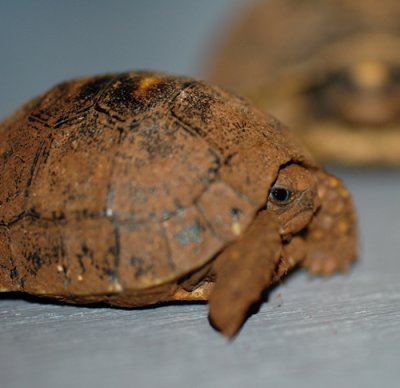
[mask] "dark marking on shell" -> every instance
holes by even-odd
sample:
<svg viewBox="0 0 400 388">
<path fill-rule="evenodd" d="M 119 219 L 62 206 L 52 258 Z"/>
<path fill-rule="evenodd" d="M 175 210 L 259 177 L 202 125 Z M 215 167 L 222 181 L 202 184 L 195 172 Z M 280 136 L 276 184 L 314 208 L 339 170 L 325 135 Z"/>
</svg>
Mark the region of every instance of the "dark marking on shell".
<svg viewBox="0 0 400 388">
<path fill-rule="evenodd" d="M 79 265 L 81 269 L 81 273 L 83 274 L 86 272 L 85 261 L 84 263 L 84 258 L 88 258 L 89 259 L 89 263 L 90 265 L 94 265 L 94 252 L 90 249 L 88 247 L 86 243 L 87 242 L 83 242 L 81 246 L 81 253 L 76 254 L 76 257 L 78 261 Z"/>
<path fill-rule="evenodd" d="M 8 222 L 0 222 L 0 226 L 4 227 L 9 228 L 15 224 L 16 224 L 22 220 L 26 217 L 28 217 L 32 216 L 25 211 L 23 211 L 23 212 L 19 214 L 14 218 Z"/>
<path fill-rule="evenodd" d="M 42 267 L 43 263 L 42 255 L 41 250 L 38 248 L 30 252 L 26 253 L 25 257 L 27 265 L 27 269 L 31 274 L 35 276 Z"/>
<path fill-rule="evenodd" d="M 119 274 L 118 268 L 119 268 L 121 250 L 120 241 L 120 235 L 118 227 L 114 227 L 113 233 L 114 235 L 114 245 L 110 247 L 109 246 L 108 253 L 112 258 L 112 267 L 105 270 L 105 272 L 111 282 L 118 282 Z"/>
<path fill-rule="evenodd" d="M 144 91 L 142 84 L 146 78 L 141 75 L 133 77 L 128 73 L 119 75 L 117 78 L 105 94 L 100 107 L 107 112 L 111 111 L 119 117 L 123 117 L 127 114 L 130 116 L 134 116 L 142 112 L 145 112 L 161 102 L 167 101 L 169 96 L 174 92 L 174 87 L 169 83 L 161 79 L 148 87 Z"/>
<path fill-rule="evenodd" d="M 69 123 L 70 123 L 80 117 L 81 118 L 83 118 L 85 114 L 86 114 L 90 111 L 92 107 L 90 106 L 83 110 L 79 113 L 79 116 L 72 117 L 68 116 L 62 117 L 55 123 L 51 126 L 55 129 L 57 129 Z"/>
<path fill-rule="evenodd" d="M 38 165 L 39 159 L 42 155 L 46 144 L 43 140 L 43 142 L 41 142 L 35 155 L 32 164 L 30 168 L 30 172 L 29 176 L 25 190 L 25 197 L 27 197 L 29 193 L 29 189 L 32 183 L 35 171 Z"/>
<path fill-rule="evenodd" d="M 17 280 L 18 278 L 18 271 L 15 265 L 10 271 L 10 278 L 13 280 Z"/>
<path fill-rule="evenodd" d="M 191 243 L 201 244 L 202 240 L 202 228 L 200 222 L 196 220 L 194 223 L 186 227 L 177 233 L 175 234 L 175 238 L 178 242 L 180 245 L 185 246 Z"/>
<path fill-rule="evenodd" d="M 76 98 L 81 101 L 91 101 L 102 92 L 106 89 L 106 88 L 113 80 L 113 76 L 103 76 L 99 77 L 95 77 L 93 80 L 89 81 L 82 86 Z"/>
<path fill-rule="evenodd" d="M 230 213 L 233 219 L 239 219 L 242 213 L 241 209 L 234 207 L 230 209 Z"/>
<path fill-rule="evenodd" d="M 152 272 L 153 268 L 152 267 L 144 258 L 137 256 L 133 255 L 130 259 L 130 264 L 136 268 L 135 271 L 134 276 L 137 278 L 147 275 Z"/>
</svg>

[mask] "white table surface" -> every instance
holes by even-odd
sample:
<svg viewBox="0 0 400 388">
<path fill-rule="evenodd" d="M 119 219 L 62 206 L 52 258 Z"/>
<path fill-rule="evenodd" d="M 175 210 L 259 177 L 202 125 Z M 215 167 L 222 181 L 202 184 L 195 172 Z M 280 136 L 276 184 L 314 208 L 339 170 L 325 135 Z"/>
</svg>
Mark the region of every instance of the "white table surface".
<svg viewBox="0 0 400 388">
<path fill-rule="evenodd" d="M 362 252 L 359 262 L 349 274 L 319 279 L 298 271 L 271 292 L 268 302 L 264 304 L 258 314 L 251 317 L 238 337 L 230 344 L 208 325 L 206 305 L 178 305 L 136 310 L 122 310 L 107 308 L 90 308 L 51 304 L 7 298 L 0 298 L 0 387 L 5 388 L 38 387 L 159 387 L 289 387 L 398 387 L 400 383 L 400 259 L 400 208 L 399 204 L 400 172 L 376 171 L 340 171 L 354 194 L 360 216 Z"/>
</svg>

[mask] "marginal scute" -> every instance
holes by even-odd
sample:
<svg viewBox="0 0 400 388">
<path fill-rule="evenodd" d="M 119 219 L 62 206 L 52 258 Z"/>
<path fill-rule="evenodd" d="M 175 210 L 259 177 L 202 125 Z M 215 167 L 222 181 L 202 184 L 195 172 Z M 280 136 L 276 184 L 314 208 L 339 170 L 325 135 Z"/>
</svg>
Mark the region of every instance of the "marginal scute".
<svg viewBox="0 0 400 388">
<path fill-rule="evenodd" d="M 12 291 L 16 286 L 13 281 L 13 275 L 15 272 L 15 267 L 13 262 L 11 253 L 10 248 L 10 240 L 7 229 L 3 227 L 0 227 L 0 292 Z"/>
<path fill-rule="evenodd" d="M 120 260 L 118 269 L 120 276 L 120 280 L 121 286 L 125 289 L 143 289 L 164 283 L 170 279 L 175 270 L 175 265 L 172 259 L 168 243 L 164 229 L 161 224 L 157 222 L 143 224 L 127 223 L 122 224 L 119 228 L 120 238 Z"/>
<path fill-rule="evenodd" d="M 20 288 L 25 291 L 37 294 L 43 294 L 47 292 L 49 279 L 52 280 L 51 290 L 60 293 L 64 292 L 63 281 L 63 274 L 57 271 L 57 266 L 63 264 L 63 246 L 61 232 L 57 225 L 50 222 L 42 221 L 29 217 L 27 217 L 15 224 L 9 229 L 10 247 L 11 254 L 14 265 L 12 278 L 13 288 Z"/>
<path fill-rule="evenodd" d="M 71 222 L 70 227 L 63 229 L 64 259 L 62 264 L 65 275 L 65 287 L 72 295 L 93 295 L 120 290 L 119 278 L 120 244 L 119 230 L 107 219 L 87 219 Z"/>
</svg>

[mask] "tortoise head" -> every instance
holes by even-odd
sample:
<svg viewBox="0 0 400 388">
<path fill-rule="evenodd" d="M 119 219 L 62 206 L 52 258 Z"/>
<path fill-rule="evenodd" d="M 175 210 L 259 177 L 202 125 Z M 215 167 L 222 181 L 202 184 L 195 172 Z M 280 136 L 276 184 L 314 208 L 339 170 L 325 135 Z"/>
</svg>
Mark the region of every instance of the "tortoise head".
<svg viewBox="0 0 400 388">
<path fill-rule="evenodd" d="M 319 169 L 311 169 L 295 164 L 290 164 L 281 168 L 277 178 L 270 191 L 267 206 L 267 211 L 274 213 L 279 220 L 281 237 L 284 243 L 290 242 L 295 235 L 300 236 L 303 241 L 304 256 L 301 264 L 313 274 L 328 274 L 333 272 L 346 270 L 357 257 L 357 234 L 355 210 L 348 190 L 339 179 Z"/>
<path fill-rule="evenodd" d="M 290 239 L 292 235 L 297 233 L 306 227 L 319 207 L 320 201 L 318 196 L 317 181 L 315 175 L 308 169 L 297 164 L 288 164 L 281 169 L 275 182 L 270 191 L 267 206 L 267 211 L 273 213 L 277 216 L 280 226 L 280 233 L 284 240 Z"/>
</svg>

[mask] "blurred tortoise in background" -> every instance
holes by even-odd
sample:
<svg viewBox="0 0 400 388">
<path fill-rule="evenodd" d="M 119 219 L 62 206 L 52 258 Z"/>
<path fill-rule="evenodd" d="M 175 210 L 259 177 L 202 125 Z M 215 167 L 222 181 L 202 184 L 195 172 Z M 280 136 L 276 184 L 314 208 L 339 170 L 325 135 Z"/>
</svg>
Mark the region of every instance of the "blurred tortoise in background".
<svg viewBox="0 0 400 388">
<path fill-rule="evenodd" d="M 244 100 L 207 83 L 186 78 L 148 72 L 130 72 L 75 80 L 59 84 L 43 95 L 26 104 L 0 125 L 0 170 L 2 185 L 0 196 L 0 292 L 24 292 L 72 303 L 104 302 L 116 306 L 134 307 L 176 300 L 208 300 L 212 324 L 227 336 L 233 336 L 241 327 L 252 304 L 259 302 L 264 289 L 279 280 L 292 268 L 299 265 L 316 274 L 326 274 L 347 269 L 356 256 L 356 233 L 355 216 L 349 193 L 338 179 L 324 172 L 296 142 L 288 129 Z"/>
<path fill-rule="evenodd" d="M 397 0 L 374 1 L 370 0 L 267 0 L 256 2 L 254 6 L 244 10 L 221 43 L 210 72 L 211 79 L 250 98 L 260 107 L 271 113 L 298 133 L 314 156 L 322 160 L 347 164 L 400 164 L 400 6 Z"/>
</svg>

